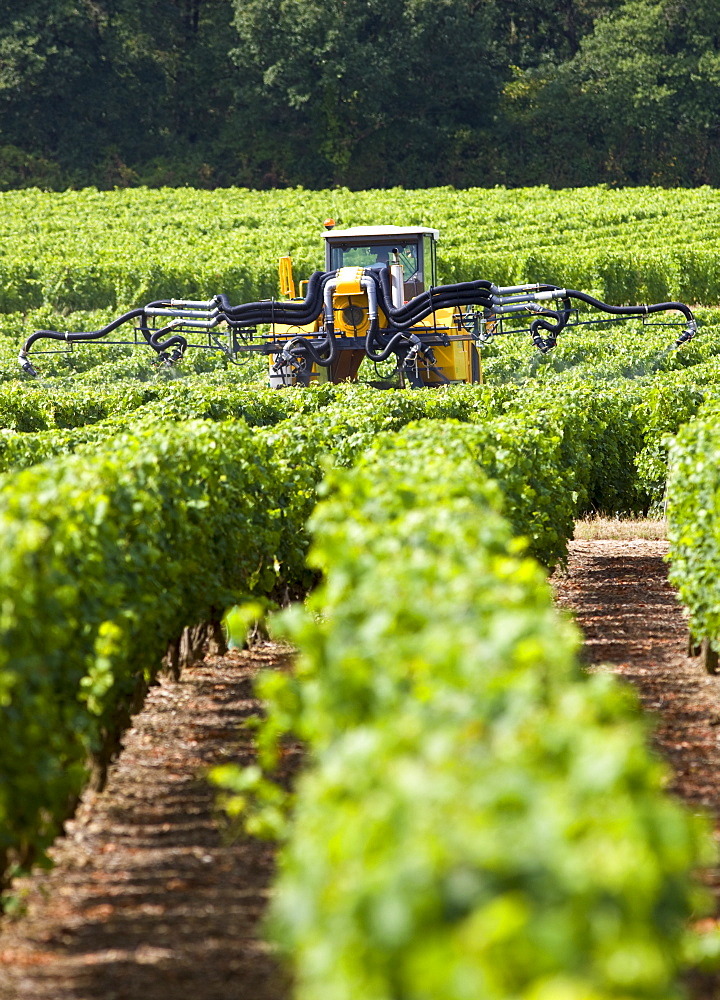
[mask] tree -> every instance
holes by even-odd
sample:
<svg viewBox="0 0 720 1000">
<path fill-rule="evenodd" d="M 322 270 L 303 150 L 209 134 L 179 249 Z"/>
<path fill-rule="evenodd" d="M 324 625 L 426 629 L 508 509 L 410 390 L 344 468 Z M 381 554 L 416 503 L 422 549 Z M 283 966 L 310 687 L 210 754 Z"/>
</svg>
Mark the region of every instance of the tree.
<svg viewBox="0 0 720 1000">
<path fill-rule="evenodd" d="M 497 36 L 503 41 L 506 62 L 521 69 L 525 69 L 549 62 L 556 64 L 571 58 L 579 51 L 581 40 L 590 33 L 597 18 L 610 13 L 620 5 L 623 0 L 523 0 L 522 4 L 516 0 L 494 0 L 497 12 L 496 27 Z"/>
<path fill-rule="evenodd" d="M 233 81 L 226 55 L 234 38 L 231 25 L 232 8 L 228 0 L 8 0 L 0 10 L 0 126 L 3 142 L 61 164 L 66 176 L 120 182 L 133 176 L 133 168 L 202 143 L 208 148 L 221 133 L 233 99 Z"/>
<path fill-rule="evenodd" d="M 235 0 L 235 24 L 241 43 L 232 55 L 241 71 L 252 84 L 254 99 L 276 131 L 276 151 L 288 181 L 311 178 L 314 184 L 339 183 L 355 186 L 443 182 L 463 136 L 489 125 L 498 93 L 497 59 L 489 5 L 468 0 L 400 0 L 390 7 L 384 0 L 289 0 L 272 7 L 264 0 Z"/>
<path fill-rule="evenodd" d="M 720 173 L 714 147 L 720 121 L 720 67 L 716 21 L 710 0 L 693 5 L 671 0 L 629 0 L 615 12 L 599 18 L 592 32 L 583 39 L 576 55 L 559 66 L 523 72 L 506 88 L 504 109 L 510 120 L 522 126 L 525 142 L 534 141 L 560 169 L 559 182 L 594 182 L 683 184 L 716 183 Z"/>
</svg>

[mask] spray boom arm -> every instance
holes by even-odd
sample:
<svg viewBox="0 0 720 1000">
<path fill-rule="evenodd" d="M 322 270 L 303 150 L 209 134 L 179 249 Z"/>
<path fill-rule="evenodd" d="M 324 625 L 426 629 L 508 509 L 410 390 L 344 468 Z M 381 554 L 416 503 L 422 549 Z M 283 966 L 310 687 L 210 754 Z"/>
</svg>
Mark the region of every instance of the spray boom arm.
<svg viewBox="0 0 720 1000">
<path fill-rule="evenodd" d="M 432 287 L 401 304 L 393 290 L 390 268 L 379 268 L 344 268 L 334 271 L 312 273 L 303 300 L 269 300 L 233 305 L 224 293 L 207 300 L 174 299 L 155 301 L 126 313 L 97 331 L 70 333 L 42 330 L 31 334 L 19 352 L 19 364 L 29 375 L 37 374 L 28 356 L 34 345 L 43 338 L 69 345 L 104 341 L 119 328 L 132 323 L 136 340 L 154 351 L 159 361 L 170 365 L 181 359 L 190 343 L 187 335 L 201 331 L 208 334 L 221 324 L 227 326 L 227 345 L 216 338 L 206 346 L 234 355 L 252 350 L 275 356 L 275 371 L 285 366 L 314 364 L 326 369 L 335 362 L 348 337 L 336 335 L 336 297 L 349 286 L 346 272 L 351 271 L 366 328 L 361 346 L 366 357 L 379 363 L 394 353 L 403 364 L 449 339 L 440 333 L 436 317 L 441 310 L 450 310 L 458 318 L 457 325 L 462 339 L 482 342 L 495 334 L 497 318 L 513 314 L 533 316 L 528 330 L 536 348 L 544 353 L 555 346 L 558 335 L 569 323 L 575 300 L 616 318 L 645 317 L 655 313 L 677 311 L 683 315 L 687 324 L 674 345 L 678 346 L 692 338 L 698 330 L 691 308 L 680 302 L 632 306 L 613 306 L 583 292 L 548 284 L 530 284 L 502 287 L 484 279 Z M 284 284 L 289 289 L 292 273 L 286 269 Z M 270 325 L 271 334 L 259 333 L 257 327 Z"/>
</svg>

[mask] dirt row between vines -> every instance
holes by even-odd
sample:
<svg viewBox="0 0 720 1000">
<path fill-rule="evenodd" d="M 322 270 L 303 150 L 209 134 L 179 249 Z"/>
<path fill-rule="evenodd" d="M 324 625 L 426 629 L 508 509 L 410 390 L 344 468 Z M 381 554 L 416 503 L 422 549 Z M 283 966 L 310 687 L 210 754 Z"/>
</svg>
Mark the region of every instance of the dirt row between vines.
<svg viewBox="0 0 720 1000">
<path fill-rule="evenodd" d="M 571 542 L 567 573 L 554 580 L 558 605 L 574 613 L 584 635 L 582 657 L 588 670 L 609 670 L 634 686 L 646 711 L 654 721 L 653 747 L 669 763 L 669 790 L 693 809 L 709 814 L 715 823 L 715 838 L 720 841 L 720 678 L 707 675 L 698 659 L 687 655 L 688 631 L 684 614 L 667 579 L 666 542 L 657 540 L 576 541 Z M 717 1000 L 720 995 L 720 975 L 689 975 L 687 983 L 692 1000 Z M 700 877 L 714 894 L 716 911 L 720 913 L 720 868 L 703 871 Z"/>
<path fill-rule="evenodd" d="M 253 757 L 251 736 L 238 725 L 259 709 L 252 693 L 252 679 L 261 667 L 288 668 L 288 651 L 266 644 L 253 650 L 210 659 L 185 670 L 179 683 L 164 678 L 152 691 L 127 736 L 103 793 L 86 796 L 76 817 L 53 850 L 54 868 L 19 881 L 15 887 L 19 916 L 4 920 L 0 929 L 0 1000 L 231 1000 L 284 1000 L 291 994 L 288 982 L 260 931 L 274 869 L 272 847 L 250 840 L 226 841 L 204 774 L 209 766 L 232 760 L 247 764 Z M 704 675 L 698 661 L 687 657 L 685 620 L 666 578 L 663 541 L 574 541 L 567 572 L 555 581 L 558 605 L 574 611 L 585 633 L 584 657 L 589 669 L 610 669 L 635 685 L 645 708 L 658 719 L 654 744 L 672 766 L 672 790 L 690 804 L 720 818 L 720 679 Z M 696 977 L 691 981 L 693 1000 L 709 1000 L 720 995 L 720 977 Z M 720 870 L 711 870 L 702 876 L 720 896 Z"/>
<path fill-rule="evenodd" d="M 187 667 L 178 683 L 164 677 L 151 691 L 124 740 L 124 748 L 111 770 L 103 793 L 86 795 L 73 822 L 52 850 L 55 868 L 15 882 L 14 888 L 22 914 L 18 919 L 5 919 L 0 936 L 0 999 L 5 1000 L 232 1000 L 280 1000 L 289 996 L 289 987 L 259 930 L 275 865 L 271 845 L 249 839 L 227 842 L 214 807 L 214 794 L 204 776 L 210 766 L 231 761 L 250 763 L 253 758 L 252 736 L 240 729 L 242 721 L 259 710 L 252 689 L 253 676 L 263 667 L 287 668 L 288 651 L 268 644 L 250 652 L 235 652 Z"/>
</svg>

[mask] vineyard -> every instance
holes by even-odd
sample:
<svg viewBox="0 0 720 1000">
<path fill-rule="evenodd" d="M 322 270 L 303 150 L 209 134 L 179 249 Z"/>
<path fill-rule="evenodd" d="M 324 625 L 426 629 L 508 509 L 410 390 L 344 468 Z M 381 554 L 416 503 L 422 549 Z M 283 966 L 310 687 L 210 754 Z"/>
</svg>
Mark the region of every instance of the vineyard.
<svg viewBox="0 0 720 1000">
<path fill-rule="evenodd" d="M 686 957 L 715 944 L 689 944 L 687 926 L 707 912 L 692 873 L 713 861 L 708 826 L 667 796 L 665 772 L 647 746 L 647 727 L 633 698 L 612 678 L 579 669 L 577 630 L 555 611 L 547 575 L 564 565 L 577 518 L 592 512 L 620 515 L 668 514 L 673 578 L 708 666 L 720 641 L 718 460 L 720 456 L 720 196 L 714 190 L 438 191 L 135 191 L 1 194 L 5 225 L 0 242 L 0 754 L 0 885 L 44 857 L 89 780 L 101 785 L 126 723 L 163 666 L 178 671 L 180 641 L 190 626 L 222 643 L 222 619 L 239 644 L 250 622 L 270 614 L 272 631 L 300 650 L 294 672 L 267 672 L 257 684 L 267 709 L 257 733 L 257 764 L 217 768 L 212 776 L 223 804 L 253 836 L 272 837 L 282 845 L 269 931 L 292 960 L 298 1000 L 404 997 L 452 1000 L 669 1000 Z M 34 329 L 93 330 L 122 310 L 159 297 L 226 293 L 238 302 L 277 295 L 277 257 L 290 253 L 303 277 L 322 263 L 318 221 L 330 215 L 344 225 L 387 223 L 439 227 L 441 280 L 548 281 L 586 290 L 616 304 L 680 299 L 697 307 L 699 336 L 675 350 L 673 330 L 652 323 L 600 324 L 563 332 L 554 351 L 539 355 L 525 334 L 497 338 L 482 347 L 484 384 L 382 392 L 365 383 L 269 390 L 266 361 L 232 365 L 219 352 L 189 354 L 179 369 L 155 368 L 142 348 L 94 346 L 46 355 L 38 380 L 25 379 L 16 362 L 18 346 Z M 306 746 L 306 766 L 291 793 L 275 773 L 291 736 Z"/>
</svg>

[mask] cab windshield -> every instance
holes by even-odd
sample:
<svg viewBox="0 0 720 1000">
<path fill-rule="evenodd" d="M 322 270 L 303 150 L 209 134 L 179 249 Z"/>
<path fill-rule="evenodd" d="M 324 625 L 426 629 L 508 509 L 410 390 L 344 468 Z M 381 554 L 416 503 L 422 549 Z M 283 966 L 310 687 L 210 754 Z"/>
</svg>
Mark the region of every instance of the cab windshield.
<svg viewBox="0 0 720 1000">
<path fill-rule="evenodd" d="M 417 244 L 398 245 L 397 243 L 386 243 L 360 246 L 356 244 L 350 245 L 335 245 L 330 248 L 331 269 L 338 269 L 344 267 L 382 268 L 395 261 L 395 251 L 397 251 L 399 263 L 402 264 L 404 281 L 408 281 L 417 275 L 418 267 L 418 251 Z"/>
</svg>

